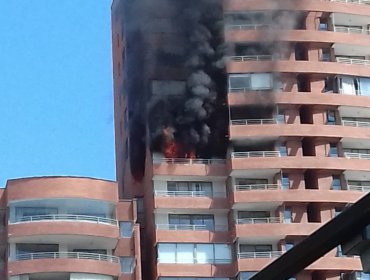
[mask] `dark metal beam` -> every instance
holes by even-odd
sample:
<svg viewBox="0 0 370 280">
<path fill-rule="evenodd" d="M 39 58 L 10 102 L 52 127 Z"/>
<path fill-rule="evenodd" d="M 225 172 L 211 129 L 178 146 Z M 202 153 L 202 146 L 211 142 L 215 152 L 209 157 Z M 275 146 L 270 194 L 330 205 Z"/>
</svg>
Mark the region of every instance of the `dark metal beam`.
<svg viewBox="0 0 370 280">
<path fill-rule="evenodd" d="M 370 224 L 370 193 L 346 209 L 340 214 L 321 227 L 298 244 L 253 276 L 250 280 L 267 280 L 271 279 L 278 280 L 286 280 L 295 275 L 337 246 L 349 240 L 362 231 L 366 226 Z"/>
</svg>

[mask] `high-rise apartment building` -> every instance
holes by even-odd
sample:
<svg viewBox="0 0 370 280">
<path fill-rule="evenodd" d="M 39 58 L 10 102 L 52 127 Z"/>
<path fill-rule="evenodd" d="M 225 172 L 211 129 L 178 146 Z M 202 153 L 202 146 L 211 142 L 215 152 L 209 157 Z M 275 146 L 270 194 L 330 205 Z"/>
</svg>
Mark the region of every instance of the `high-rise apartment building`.
<svg viewBox="0 0 370 280">
<path fill-rule="evenodd" d="M 340 212 L 347 203 L 357 201 L 370 187 L 370 2 L 366 0 L 185 0 L 114 0 L 112 7 L 112 24 L 117 175 L 120 197 L 138 199 L 138 217 L 141 227 L 143 279 L 178 280 L 221 280 L 232 279 L 245 280 L 281 255 Z M 299 280 L 369 279 L 370 275 L 362 273 L 360 259 L 343 256 L 339 246 L 294 277 Z"/>
</svg>

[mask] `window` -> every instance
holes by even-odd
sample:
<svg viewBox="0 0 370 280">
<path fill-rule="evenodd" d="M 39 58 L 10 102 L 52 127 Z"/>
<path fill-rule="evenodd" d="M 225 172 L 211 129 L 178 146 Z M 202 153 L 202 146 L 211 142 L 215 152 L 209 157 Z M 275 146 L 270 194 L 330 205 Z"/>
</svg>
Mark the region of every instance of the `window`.
<svg viewBox="0 0 370 280">
<path fill-rule="evenodd" d="M 232 263 L 231 249 L 230 245 L 226 244 L 204 244 L 182 243 L 159 243 L 157 247 L 158 257 L 158 263 L 188 263 L 190 264 L 195 263 Z"/>
<path fill-rule="evenodd" d="M 134 272 L 135 266 L 135 258 L 133 257 L 120 257 L 120 260 L 121 272 L 125 274 L 132 274 Z"/>
<path fill-rule="evenodd" d="M 254 73 L 252 74 L 237 74 L 229 75 L 229 88 L 231 91 L 240 90 L 268 90 L 273 88 L 273 81 L 272 74 L 270 73 Z"/>
<path fill-rule="evenodd" d="M 255 274 L 257 273 L 255 272 L 240 272 L 239 277 L 238 279 L 241 280 L 248 280 Z"/>
<path fill-rule="evenodd" d="M 285 115 L 284 111 L 279 111 L 276 116 L 276 120 L 278 124 L 284 124 L 285 122 Z"/>
<path fill-rule="evenodd" d="M 171 225 L 176 225 L 176 229 L 189 229 L 189 226 L 194 226 L 195 229 L 197 229 L 214 230 L 214 216 L 212 215 L 200 215 L 196 214 L 192 215 L 184 214 L 169 214 L 169 221 L 170 227 L 171 229 Z M 180 226 L 183 225 L 183 227 Z"/>
<path fill-rule="evenodd" d="M 292 242 L 286 242 L 285 245 L 285 250 L 287 251 L 293 248 L 294 247 L 294 243 Z"/>
<path fill-rule="evenodd" d="M 331 61 L 331 50 L 329 49 L 322 49 L 321 57 L 321 61 L 323 61 L 327 62 Z"/>
<path fill-rule="evenodd" d="M 59 245 L 57 244 L 33 244 L 23 243 L 19 243 L 17 244 L 16 245 L 16 255 L 35 253 L 50 252 L 58 252 L 59 250 Z"/>
<path fill-rule="evenodd" d="M 290 185 L 288 174 L 284 173 L 282 173 L 281 178 L 281 188 L 284 190 L 289 189 Z"/>
<path fill-rule="evenodd" d="M 319 29 L 321 31 L 327 31 L 328 29 L 328 22 L 327 18 L 320 18 Z"/>
<path fill-rule="evenodd" d="M 329 125 L 335 125 L 336 123 L 336 118 L 335 114 L 336 115 L 334 110 L 328 110 L 327 113 L 327 120 L 326 124 Z"/>
<path fill-rule="evenodd" d="M 152 83 L 152 94 L 155 95 L 169 96 L 184 95 L 186 91 L 186 84 L 184 81 L 166 80 L 153 80 Z"/>
<path fill-rule="evenodd" d="M 330 157 L 338 157 L 337 144 L 335 143 L 330 143 L 329 156 Z"/>
<path fill-rule="evenodd" d="M 240 244 L 239 247 L 240 253 L 254 252 L 258 252 L 262 253 L 271 252 L 272 250 L 272 245 L 266 244 L 268 245 L 262 244 L 254 245 Z M 262 254 L 261 256 L 263 256 Z"/>
<path fill-rule="evenodd" d="M 196 195 L 203 196 L 211 196 L 213 195 L 213 191 L 212 182 L 198 182 L 168 181 L 167 184 L 167 190 L 174 193 L 172 194 L 175 195 L 181 195 L 179 196 L 189 195 L 198 196 Z"/>
<path fill-rule="evenodd" d="M 280 156 L 284 157 L 287 156 L 287 147 L 285 145 L 281 145 L 279 148 Z"/>
<path fill-rule="evenodd" d="M 336 253 L 336 257 L 342 257 L 343 256 L 342 249 L 341 245 L 338 245 L 337 248 Z"/>
<path fill-rule="evenodd" d="M 124 222 L 119 222 L 120 236 L 123 237 L 130 238 L 132 235 L 133 227 L 132 222 L 126 222 L 122 221 Z"/>
<path fill-rule="evenodd" d="M 283 215 L 284 223 L 291 223 L 292 221 L 292 212 L 290 207 L 286 207 L 285 209 L 284 207 Z"/>
<path fill-rule="evenodd" d="M 332 176 L 332 180 L 331 189 L 334 190 L 341 190 L 341 180 L 339 175 L 334 175 Z"/>
</svg>

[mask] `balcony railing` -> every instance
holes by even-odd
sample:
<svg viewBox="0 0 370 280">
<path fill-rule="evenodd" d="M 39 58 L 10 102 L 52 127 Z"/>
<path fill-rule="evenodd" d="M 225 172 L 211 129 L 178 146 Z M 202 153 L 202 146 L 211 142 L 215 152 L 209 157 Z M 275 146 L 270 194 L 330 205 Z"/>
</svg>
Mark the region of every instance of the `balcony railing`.
<svg viewBox="0 0 370 280">
<path fill-rule="evenodd" d="M 370 160 L 370 154 L 361 153 L 357 153 L 345 152 L 344 155 L 346 158 L 351 159 L 361 159 Z"/>
<path fill-rule="evenodd" d="M 246 191 L 263 190 L 276 190 L 280 189 L 280 185 L 278 184 L 252 184 L 248 185 L 236 184 L 235 186 L 235 190 L 238 191 Z"/>
<path fill-rule="evenodd" d="M 363 186 L 351 185 L 347 185 L 347 189 L 350 190 L 355 191 L 366 192 L 370 192 L 370 186 Z"/>
<path fill-rule="evenodd" d="M 351 4 L 361 4 L 370 5 L 370 0 L 327 0 L 325 1 L 334 2 L 348 3 Z"/>
<path fill-rule="evenodd" d="M 157 224 L 156 227 L 157 230 L 182 230 L 201 231 L 228 231 L 228 227 L 226 226 L 217 225 L 213 226 L 209 225 L 199 225 L 181 224 Z"/>
<path fill-rule="evenodd" d="M 272 28 L 272 25 L 268 24 L 226 24 L 225 27 L 225 29 L 240 30 L 255 30 L 264 29 L 268 29 Z"/>
<path fill-rule="evenodd" d="M 369 30 L 364 29 L 362 28 L 350 27 L 338 26 L 334 26 L 334 27 L 333 31 L 336 32 L 346 33 L 359 34 L 369 34 Z"/>
<path fill-rule="evenodd" d="M 345 90 L 341 89 L 340 88 L 338 93 L 344 95 L 353 95 L 366 96 L 370 96 L 370 92 L 368 92 L 357 90 L 353 90 L 349 92 Z"/>
<path fill-rule="evenodd" d="M 12 222 L 11 220 L 10 224 L 23 223 L 29 222 L 33 222 L 52 221 L 50 222 L 59 221 L 69 221 L 90 222 L 100 224 L 108 224 L 117 226 L 118 224 L 117 220 L 108 218 L 93 216 L 81 215 L 59 214 L 55 214 L 51 215 L 37 215 L 33 216 L 17 217 Z"/>
<path fill-rule="evenodd" d="M 160 191 L 156 190 L 155 192 L 155 196 L 175 197 L 225 197 L 226 195 L 225 193 L 219 192 L 198 191 L 170 191 L 164 190 L 166 191 Z"/>
<path fill-rule="evenodd" d="M 158 163 L 177 164 L 191 164 L 189 165 L 196 164 L 203 164 L 210 165 L 225 164 L 226 162 L 226 160 L 222 159 L 199 159 L 179 158 L 154 158 L 153 161 L 153 163 Z"/>
<path fill-rule="evenodd" d="M 115 256 L 110 255 L 98 254 L 94 253 L 76 252 L 42 252 L 40 253 L 33 253 L 21 254 L 17 254 L 15 258 L 16 261 L 34 260 L 43 259 L 77 259 L 92 260 L 103 261 L 113 263 L 119 263 L 119 258 Z"/>
<path fill-rule="evenodd" d="M 267 252 L 242 252 L 238 253 L 238 259 L 259 258 L 275 258 L 279 257 L 286 252 L 282 251 L 269 251 Z"/>
<path fill-rule="evenodd" d="M 275 124 L 277 123 L 276 119 L 241 119 L 239 120 L 232 120 L 230 121 L 231 125 L 258 125 L 271 124 Z"/>
<path fill-rule="evenodd" d="M 272 55 L 247 55 L 243 56 L 231 56 L 230 59 L 232 61 L 238 62 L 251 61 L 271 61 L 275 59 L 276 58 Z"/>
<path fill-rule="evenodd" d="M 231 158 L 247 158 L 264 157 L 279 157 L 281 156 L 280 151 L 252 151 L 250 152 L 232 152 L 231 154 Z"/>
<path fill-rule="evenodd" d="M 349 64 L 358 65 L 370 65 L 370 60 L 358 59 L 342 57 L 336 57 L 336 61 L 339 63 Z"/>
<path fill-rule="evenodd" d="M 252 92 L 261 91 L 265 92 L 268 91 L 272 91 L 273 89 L 273 87 L 269 86 L 265 86 L 267 87 L 263 87 L 253 88 L 249 87 L 235 88 L 231 87 L 227 90 L 230 92 Z"/>
<path fill-rule="evenodd" d="M 342 124 L 343 126 L 360 127 L 370 127 L 370 122 L 357 121 L 343 120 L 342 119 Z"/>
<path fill-rule="evenodd" d="M 279 217 L 267 217 L 263 218 L 246 218 L 238 219 L 236 220 L 237 224 L 266 224 L 277 223 L 281 223 L 282 219 Z"/>
</svg>

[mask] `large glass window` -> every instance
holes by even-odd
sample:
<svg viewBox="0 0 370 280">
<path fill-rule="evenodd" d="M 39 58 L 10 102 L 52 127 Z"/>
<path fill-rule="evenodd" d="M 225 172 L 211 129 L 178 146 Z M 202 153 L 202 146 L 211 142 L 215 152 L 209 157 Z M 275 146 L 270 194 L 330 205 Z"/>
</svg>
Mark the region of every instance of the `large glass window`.
<svg viewBox="0 0 370 280">
<path fill-rule="evenodd" d="M 16 252 L 17 256 L 23 254 L 37 253 L 50 252 L 58 252 L 59 250 L 59 245 L 57 244 L 33 244 L 23 243 L 19 243 L 17 244 L 16 245 Z"/>
<path fill-rule="evenodd" d="M 204 244 L 182 243 L 161 243 L 157 245 L 158 258 L 158 262 L 161 263 L 231 263 L 232 259 L 231 254 L 231 249 L 230 245 L 226 244 Z"/>
<path fill-rule="evenodd" d="M 201 229 L 214 230 L 214 216 L 212 215 L 208 215 L 196 214 L 192 215 L 188 214 L 169 214 L 169 224 L 172 225 L 191 225 L 197 228 Z M 184 229 L 189 229 L 186 227 L 184 227 Z"/>
<path fill-rule="evenodd" d="M 331 189 L 334 190 L 341 190 L 341 180 L 339 175 L 334 175 L 332 176 L 332 180 Z"/>
<path fill-rule="evenodd" d="M 335 143 L 330 143 L 329 156 L 330 157 L 338 157 L 338 155 L 337 144 Z"/>
<path fill-rule="evenodd" d="M 270 73 L 254 73 L 250 74 L 237 74 L 229 75 L 229 89 L 232 90 L 268 90 L 273 88 L 273 81 L 272 74 Z"/>
<path fill-rule="evenodd" d="M 175 195 L 177 194 L 181 196 L 181 195 L 185 195 L 188 193 L 193 193 L 193 195 L 206 196 L 212 196 L 213 192 L 212 182 L 198 182 L 176 181 L 168 181 L 167 184 L 167 190 L 171 192 Z"/>
<path fill-rule="evenodd" d="M 119 222 L 120 236 L 123 237 L 130 238 L 132 236 L 133 226 L 132 222 L 127 222 L 121 221 L 123 222 Z"/>
<path fill-rule="evenodd" d="M 130 274 L 134 272 L 135 266 L 135 258 L 133 257 L 120 257 L 120 260 L 121 272 L 125 274 Z"/>
<path fill-rule="evenodd" d="M 281 188 L 284 190 L 289 189 L 290 181 L 289 183 L 289 178 L 288 174 L 284 173 L 282 173 L 281 178 Z"/>
<path fill-rule="evenodd" d="M 290 207 L 285 207 L 283 211 L 284 223 L 291 223 L 292 221 L 292 211 Z"/>
</svg>

